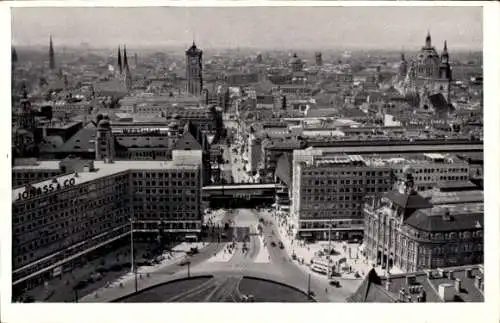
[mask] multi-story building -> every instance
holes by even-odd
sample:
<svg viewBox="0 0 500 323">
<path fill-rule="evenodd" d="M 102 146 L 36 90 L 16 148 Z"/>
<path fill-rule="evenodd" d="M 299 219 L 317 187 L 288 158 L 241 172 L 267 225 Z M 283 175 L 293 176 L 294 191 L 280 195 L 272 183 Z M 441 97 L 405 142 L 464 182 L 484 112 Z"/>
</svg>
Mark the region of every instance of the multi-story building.
<svg viewBox="0 0 500 323">
<path fill-rule="evenodd" d="M 261 139 L 252 134 L 251 134 L 248 139 L 248 163 L 249 171 L 253 172 L 257 172 L 258 170 L 259 163 L 261 160 L 261 151 L 262 153 L 261 144 Z"/>
<path fill-rule="evenodd" d="M 365 215 L 364 246 L 367 258 L 374 263 L 388 269 L 395 267 L 406 272 L 450 266 L 456 266 L 474 264 L 479 264 L 483 262 L 483 248 L 484 204 L 480 202 L 468 202 L 460 203 L 453 201 L 443 204 L 428 200 L 415 191 L 413 177 L 407 173 L 407 179 L 399 185 L 398 189 L 376 198 L 365 205 L 364 211 Z"/>
<path fill-rule="evenodd" d="M 390 165 L 396 178 L 402 179 L 409 172 L 413 174 L 414 184 L 417 191 L 429 190 L 435 188 L 438 184 L 446 182 L 465 182 L 469 180 L 469 164 L 461 160 L 456 156 L 451 154 L 428 153 L 422 154 L 402 154 L 393 157 L 388 156 L 373 158 L 373 160 Z"/>
<path fill-rule="evenodd" d="M 49 179 L 12 189 L 12 238 L 13 284 L 16 291 L 37 285 L 45 279 L 71 269 L 80 258 L 108 244 L 127 237 L 130 232 L 132 219 L 134 231 L 146 232 L 158 232 L 160 228 L 173 239 L 194 237 L 201 230 L 202 214 L 200 208 L 202 180 L 201 171 L 201 153 L 189 151 L 175 151 L 173 161 L 118 161 L 109 163 L 100 161 L 67 160 L 64 164 L 67 173 Z M 45 168 L 43 160 L 38 167 Z M 53 167 L 53 162 L 49 162 L 48 168 Z"/>
<path fill-rule="evenodd" d="M 65 174 L 67 172 L 66 161 L 59 161 L 53 160 L 40 163 L 34 158 L 28 159 L 16 159 L 12 169 L 12 187 L 16 188 L 27 184 L 41 181 Z"/>
<path fill-rule="evenodd" d="M 484 302 L 484 267 L 481 263 L 480 265 L 473 265 L 439 268 L 435 270 L 425 270 L 421 271 L 383 276 L 379 276 L 374 268 L 367 274 L 355 293 L 346 300 L 347 302 L 362 303 L 431 303 L 454 302 Z"/>
<path fill-rule="evenodd" d="M 202 56 L 203 52 L 193 42 L 192 46 L 186 51 L 186 70 L 187 88 L 187 92 L 193 95 L 200 96 L 203 88 L 203 85 Z"/>
<path fill-rule="evenodd" d="M 364 160 L 361 156 L 337 155 L 324 154 L 319 150 L 304 150 L 302 151 L 294 151 L 292 181 L 292 210 L 291 214 L 292 230 L 297 236 L 323 240 L 330 238 L 335 239 L 342 239 L 361 238 L 363 233 L 363 206 L 365 197 L 388 191 L 391 187 L 391 169 L 383 165 L 373 164 Z"/>
</svg>

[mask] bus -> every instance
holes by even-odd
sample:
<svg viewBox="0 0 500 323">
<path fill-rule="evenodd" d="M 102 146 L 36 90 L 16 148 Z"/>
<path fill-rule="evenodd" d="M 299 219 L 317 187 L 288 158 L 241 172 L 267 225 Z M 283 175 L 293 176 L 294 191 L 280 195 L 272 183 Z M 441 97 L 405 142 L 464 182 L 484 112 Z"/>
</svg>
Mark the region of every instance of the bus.
<svg viewBox="0 0 500 323">
<path fill-rule="evenodd" d="M 329 265 L 328 261 L 324 259 L 320 258 L 313 258 L 312 261 L 311 269 L 316 272 L 318 273 L 327 275 L 329 271 L 328 272 Z"/>
</svg>

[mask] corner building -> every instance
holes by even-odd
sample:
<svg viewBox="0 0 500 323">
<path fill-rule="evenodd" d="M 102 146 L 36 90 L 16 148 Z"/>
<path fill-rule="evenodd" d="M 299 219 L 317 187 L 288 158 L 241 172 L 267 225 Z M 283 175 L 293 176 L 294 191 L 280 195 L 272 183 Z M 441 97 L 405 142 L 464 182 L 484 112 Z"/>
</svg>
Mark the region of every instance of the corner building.
<svg viewBox="0 0 500 323">
<path fill-rule="evenodd" d="M 327 240 L 330 234 L 332 239 L 341 239 L 362 238 L 363 232 L 363 204 L 366 196 L 388 191 L 391 187 L 391 169 L 385 166 L 373 165 L 366 161 L 359 155 L 323 155 L 320 150 L 294 151 L 292 182 L 292 210 L 291 215 L 292 231 L 299 237 L 308 239 Z"/>
<path fill-rule="evenodd" d="M 130 234 L 132 217 L 134 231 L 158 233 L 160 227 L 173 239 L 194 238 L 200 232 L 202 223 L 202 213 L 200 209 L 201 187 L 201 156 L 193 156 L 193 152 L 178 152 L 172 161 L 118 161 L 113 163 L 73 160 L 73 169 L 79 170 L 60 176 L 12 190 L 12 230 L 13 234 L 12 257 L 14 291 L 38 285 L 46 279 L 73 268 L 80 258 L 101 247 L 126 237 Z M 38 167 L 44 167 L 43 162 Z"/>
<path fill-rule="evenodd" d="M 451 200 L 446 204 L 435 205 L 415 191 L 412 177 L 409 173 L 406 181 L 399 183 L 398 188 L 382 196 L 374 197 L 371 202 L 365 205 L 365 218 L 364 245 L 367 258 L 374 263 L 388 269 L 395 267 L 404 272 L 412 272 L 427 269 L 478 264 L 483 263 L 483 240 L 484 212 L 483 203 L 455 201 Z"/>
</svg>

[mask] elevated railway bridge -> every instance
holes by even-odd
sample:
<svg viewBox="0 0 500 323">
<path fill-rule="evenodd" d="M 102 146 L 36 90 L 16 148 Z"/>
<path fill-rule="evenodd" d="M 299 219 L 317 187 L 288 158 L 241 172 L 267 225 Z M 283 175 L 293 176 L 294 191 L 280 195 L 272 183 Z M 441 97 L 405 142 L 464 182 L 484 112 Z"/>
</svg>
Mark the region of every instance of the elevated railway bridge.
<svg viewBox="0 0 500 323">
<path fill-rule="evenodd" d="M 204 202 L 215 208 L 220 207 L 245 207 L 268 206 L 274 204 L 276 192 L 284 190 L 285 186 L 278 184 L 231 184 L 229 185 L 216 185 L 203 187 L 203 198 Z"/>
</svg>

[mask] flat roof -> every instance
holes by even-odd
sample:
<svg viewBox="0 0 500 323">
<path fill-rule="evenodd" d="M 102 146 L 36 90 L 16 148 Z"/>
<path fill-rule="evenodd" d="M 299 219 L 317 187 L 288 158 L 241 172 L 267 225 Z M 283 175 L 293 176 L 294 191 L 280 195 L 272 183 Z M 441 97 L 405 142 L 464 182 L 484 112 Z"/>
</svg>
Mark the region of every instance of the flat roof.
<svg viewBox="0 0 500 323">
<path fill-rule="evenodd" d="M 36 183 L 30 185 L 37 189 L 53 183 L 54 178 L 62 185 L 66 180 L 75 179 L 75 185 L 80 185 L 97 179 L 132 170 L 160 170 L 164 169 L 195 170 L 199 167 L 196 165 L 185 165 L 177 163 L 174 161 L 116 161 L 112 163 L 105 163 L 101 161 L 95 161 L 94 164 L 95 170 L 90 172 L 79 172 L 76 178 L 74 172 Z M 26 185 L 12 190 L 12 200 L 15 201 L 18 195 L 24 193 L 26 189 Z M 40 162 L 44 164 L 48 162 Z"/>
<path fill-rule="evenodd" d="M 59 166 L 60 160 L 49 160 L 45 161 L 36 161 L 36 163 L 30 164 L 20 165 L 16 165 L 12 167 L 13 172 L 14 171 L 21 170 L 59 170 Z"/>
</svg>

